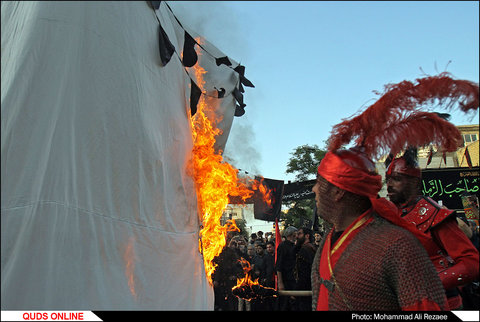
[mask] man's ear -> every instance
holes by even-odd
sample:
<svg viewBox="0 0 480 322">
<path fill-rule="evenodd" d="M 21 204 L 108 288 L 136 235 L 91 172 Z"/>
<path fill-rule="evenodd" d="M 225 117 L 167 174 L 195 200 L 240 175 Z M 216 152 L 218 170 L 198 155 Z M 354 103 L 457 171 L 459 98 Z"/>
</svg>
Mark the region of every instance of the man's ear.
<svg viewBox="0 0 480 322">
<path fill-rule="evenodd" d="M 333 196 L 335 201 L 337 202 L 341 200 L 345 194 L 345 190 L 339 188 L 335 186 L 334 187 Z"/>
</svg>

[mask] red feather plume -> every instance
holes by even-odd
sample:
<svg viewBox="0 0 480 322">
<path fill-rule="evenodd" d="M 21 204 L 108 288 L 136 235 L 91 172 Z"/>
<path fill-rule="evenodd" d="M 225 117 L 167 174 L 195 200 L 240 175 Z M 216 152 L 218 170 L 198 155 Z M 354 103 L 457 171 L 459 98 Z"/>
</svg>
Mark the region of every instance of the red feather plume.
<svg viewBox="0 0 480 322">
<path fill-rule="evenodd" d="M 397 84 L 385 85 L 385 92 L 380 99 L 360 114 L 334 126 L 329 141 L 329 150 L 334 151 L 355 139 L 356 145 L 363 147 L 366 154 L 371 158 L 375 158 L 389 152 L 394 155 L 408 146 L 423 146 L 430 143 L 435 144 L 447 151 L 453 151 L 457 149 L 461 135 L 457 128 L 451 123 L 439 117 L 434 112 L 423 112 L 418 109 L 423 105 L 437 102 L 441 106 L 449 110 L 458 103 L 459 109 L 466 113 L 479 108 L 479 88 L 478 84 L 465 80 L 455 80 L 446 73 L 442 73 L 437 76 L 433 76 L 417 79 L 415 84 L 406 80 Z"/>
</svg>

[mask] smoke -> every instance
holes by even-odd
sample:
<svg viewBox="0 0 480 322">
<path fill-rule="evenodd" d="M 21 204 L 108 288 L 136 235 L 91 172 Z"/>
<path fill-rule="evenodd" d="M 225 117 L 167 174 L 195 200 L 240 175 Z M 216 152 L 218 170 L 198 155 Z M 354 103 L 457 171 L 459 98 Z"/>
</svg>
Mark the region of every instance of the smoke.
<svg viewBox="0 0 480 322">
<path fill-rule="evenodd" d="M 184 24 L 197 33 L 203 36 L 217 48 L 235 61 L 242 63 L 243 58 L 251 54 L 250 50 L 248 34 L 239 17 L 238 6 L 235 2 L 201 1 L 168 1 L 168 3 L 179 20 Z M 235 117 L 228 138 L 223 155 L 224 160 L 236 168 L 242 170 L 238 175 L 243 176 L 247 171 L 249 176 L 252 176 L 260 173 L 258 166 L 261 160 L 261 155 L 255 147 L 255 134 L 251 125 L 247 124 L 247 114 L 239 118 Z M 252 96 L 246 104 L 250 107 L 252 100 Z M 247 113 L 252 112 L 247 110 Z"/>
<path fill-rule="evenodd" d="M 241 61 L 242 56 L 246 53 L 247 48 L 246 43 L 248 41 L 247 34 L 241 26 L 241 22 L 239 18 L 239 14 L 235 8 L 235 3 L 226 3 L 218 1 L 168 1 L 168 3 L 179 20 L 183 24 L 202 36 L 227 55 L 236 61 Z"/>
<path fill-rule="evenodd" d="M 241 172 L 247 172 L 250 177 L 260 173 L 258 166 L 261 160 L 261 155 L 255 147 L 255 134 L 251 125 L 249 124 L 241 124 L 234 119 L 234 120 L 223 155 L 224 160 L 232 165 L 237 169 L 241 170 L 240 175 L 245 174 Z"/>
<path fill-rule="evenodd" d="M 169 6 L 171 7 L 174 13 L 182 23 L 198 32 L 196 33 L 203 34 L 208 33 L 212 26 L 216 25 L 218 26 L 220 21 L 218 19 L 225 15 L 225 5 L 220 2 L 204 1 L 168 1 Z"/>
</svg>

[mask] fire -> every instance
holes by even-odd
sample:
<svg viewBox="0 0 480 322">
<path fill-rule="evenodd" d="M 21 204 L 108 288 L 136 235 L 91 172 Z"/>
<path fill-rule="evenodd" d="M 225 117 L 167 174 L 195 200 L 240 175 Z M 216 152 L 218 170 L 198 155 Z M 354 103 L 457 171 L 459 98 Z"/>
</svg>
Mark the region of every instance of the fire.
<svg viewBox="0 0 480 322">
<path fill-rule="evenodd" d="M 224 161 L 220 151 L 214 151 L 215 137 L 222 133 L 218 126 L 221 118 L 215 116 L 215 100 L 201 95 L 197 107 L 197 113 L 191 117 L 191 124 L 193 135 L 193 144 L 192 157 L 189 168 L 196 184 L 196 188 L 199 208 L 199 214 L 202 225 L 200 232 L 199 249 L 203 255 L 205 268 L 208 280 L 212 285 L 212 275 L 217 265 L 213 263 L 213 259 L 220 254 L 226 243 L 226 236 L 228 231 L 239 231 L 234 221 L 230 221 L 222 227 L 220 220 L 229 202 L 229 195 L 239 197 L 244 201 L 253 194 L 253 190 L 238 178 L 238 170 Z M 206 71 L 198 63 L 193 67 L 198 87 L 204 92 L 205 83 L 204 78 Z M 201 39 L 196 39 L 199 44 Z M 202 53 L 198 52 L 199 58 Z M 258 187 L 263 186 L 259 183 Z M 266 194 L 265 190 L 262 194 Z"/>
<path fill-rule="evenodd" d="M 252 281 L 250 271 L 251 273 L 251 267 L 249 262 L 243 258 L 242 257 L 239 261 L 242 265 L 245 276 L 243 278 L 237 279 L 237 285 L 231 290 L 235 290 L 238 289 L 243 286 L 248 285 L 259 285 L 258 278 Z"/>
<path fill-rule="evenodd" d="M 255 298 L 264 297 L 268 297 L 277 296 L 275 289 L 269 287 L 265 287 L 259 284 L 258 279 L 252 280 L 251 275 L 251 268 L 249 262 L 242 257 L 239 261 L 242 265 L 245 276 L 242 278 L 237 279 L 237 285 L 232 288 L 232 294 L 247 300 L 251 300 Z"/>
<path fill-rule="evenodd" d="M 126 248 L 124 253 L 125 269 L 125 275 L 128 281 L 128 285 L 131 293 L 134 298 L 136 299 L 137 297 L 137 293 L 135 287 L 135 281 L 134 277 L 135 267 L 135 251 L 134 247 L 135 239 L 134 237 L 130 237 Z"/>
<path fill-rule="evenodd" d="M 266 187 L 263 183 L 264 179 L 260 177 L 260 181 L 254 180 L 252 184 L 252 189 L 254 190 L 258 190 L 260 193 L 263 200 L 268 207 L 272 207 L 272 204 L 274 200 L 274 197 L 272 191 L 266 188 Z"/>
</svg>

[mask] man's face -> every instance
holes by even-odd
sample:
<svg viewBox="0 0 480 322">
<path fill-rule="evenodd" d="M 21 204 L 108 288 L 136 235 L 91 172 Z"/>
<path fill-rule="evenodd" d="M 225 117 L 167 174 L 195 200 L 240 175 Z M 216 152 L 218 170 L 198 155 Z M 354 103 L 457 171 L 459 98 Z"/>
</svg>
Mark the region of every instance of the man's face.
<svg viewBox="0 0 480 322">
<path fill-rule="evenodd" d="M 305 241 L 305 235 L 303 231 L 303 229 L 299 229 L 297 232 L 296 241 L 297 239 L 297 244 L 302 245 Z"/>
<path fill-rule="evenodd" d="M 262 255 L 264 252 L 264 250 L 262 246 L 258 245 L 255 247 L 255 249 L 257 254 Z"/>
<path fill-rule="evenodd" d="M 289 235 L 285 237 L 287 241 L 288 240 L 292 242 L 295 242 L 297 235 L 297 231 L 295 231 Z"/>
<path fill-rule="evenodd" d="M 414 186 L 416 183 L 416 178 L 411 177 L 397 173 L 398 172 L 394 172 L 390 175 L 387 175 L 386 179 L 387 187 L 387 195 L 391 202 L 398 206 L 399 206 L 407 202 L 411 197 L 415 190 Z"/>
<path fill-rule="evenodd" d="M 331 218 L 334 214 L 332 210 L 333 195 L 330 190 L 328 181 L 321 176 L 317 174 L 317 179 L 315 184 L 312 189 L 315 194 L 315 199 L 317 210 L 317 214 L 322 218 L 328 222 L 332 223 Z"/>
<path fill-rule="evenodd" d="M 267 252 L 272 254 L 274 253 L 274 249 L 273 245 L 269 244 L 266 246 Z"/>
</svg>

